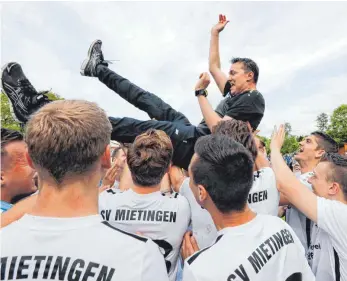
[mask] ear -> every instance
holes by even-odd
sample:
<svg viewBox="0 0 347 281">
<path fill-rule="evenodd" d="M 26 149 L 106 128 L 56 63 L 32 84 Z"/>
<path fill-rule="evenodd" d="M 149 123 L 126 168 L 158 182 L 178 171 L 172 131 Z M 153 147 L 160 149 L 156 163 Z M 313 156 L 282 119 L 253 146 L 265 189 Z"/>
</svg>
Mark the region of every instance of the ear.
<svg viewBox="0 0 347 281">
<path fill-rule="evenodd" d="M 318 150 L 317 150 L 315 154 L 316 154 L 316 158 L 321 158 L 325 153 L 325 151 L 321 149 L 320 149 Z"/>
<path fill-rule="evenodd" d="M 332 182 L 330 186 L 329 185 L 328 194 L 332 196 L 336 196 L 339 192 L 341 189 L 340 185 L 336 182 Z"/>
<path fill-rule="evenodd" d="M 29 166 L 33 169 L 35 170 L 35 168 L 33 164 L 33 162 L 29 154 L 28 153 L 27 151 L 25 154 L 25 156 Z"/>
<path fill-rule="evenodd" d="M 203 203 L 205 200 L 206 202 L 206 200 L 208 196 L 208 194 L 204 186 L 200 185 L 198 185 L 198 193 L 199 191 L 198 197 L 200 202 Z"/>
<path fill-rule="evenodd" d="M 101 161 L 102 168 L 107 169 L 111 168 L 111 160 L 110 145 L 107 145 L 104 153 L 102 156 Z"/>
<path fill-rule="evenodd" d="M 5 186 L 6 182 L 6 179 L 4 171 L 1 170 L 1 187 Z"/>
<path fill-rule="evenodd" d="M 248 82 L 253 81 L 254 77 L 254 73 L 251 71 L 250 71 L 246 73 Z"/>
</svg>

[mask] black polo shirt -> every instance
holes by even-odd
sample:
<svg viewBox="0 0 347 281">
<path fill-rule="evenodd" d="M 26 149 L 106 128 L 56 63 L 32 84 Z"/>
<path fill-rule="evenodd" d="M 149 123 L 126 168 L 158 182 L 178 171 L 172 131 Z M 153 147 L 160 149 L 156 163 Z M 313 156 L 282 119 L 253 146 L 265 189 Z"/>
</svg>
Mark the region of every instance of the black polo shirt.
<svg viewBox="0 0 347 281">
<path fill-rule="evenodd" d="M 237 120 L 248 121 L 254 130 L 258 127 L 263 117 L 265 109 L 265 101 L 262 95 L 259 91 L 255 90 L 250 90 L 252 91 L 247 91 L 240 94 L 235 95 L 227 94 L 225 98 L 220 102 L 215 111 L 222 118 L 226 115 L 231 117 Z M 208 130 L 205 120 L 202 120 L 198 127 L 201 130 L 208 134 L 206 127 Z"/>
</svg>

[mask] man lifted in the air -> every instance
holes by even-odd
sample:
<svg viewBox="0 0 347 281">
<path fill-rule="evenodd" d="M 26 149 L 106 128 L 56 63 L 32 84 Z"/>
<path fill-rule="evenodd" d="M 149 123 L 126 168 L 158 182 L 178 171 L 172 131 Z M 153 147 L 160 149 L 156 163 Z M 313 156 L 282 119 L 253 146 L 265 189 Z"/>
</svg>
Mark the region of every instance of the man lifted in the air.
<svg viewBox="0 0 347 281">
<path fill-rule="evenodd" d="M 97 40 L 92 43 L 88 51 L 88 56 L 81 66 L 81 75 L 95 77 L 130 103 L 147 113 L 152 120 L 142 121 L 127 117 L 121 118 L 109 117 L 112 127 L 111 139 L 125 143 L 130 143 L 134 141 L 135 137 L 151 128 L 165 131 L 170 137 L 174 147 L 173 164 L 187 170 L 189 164 L 194 151 L 194 144 L 199 137 L 209 134 L 212 127 L 224 118 L 234 118 L 239 120 L 248 121 L 253 130 L 257 128 L 264 114 L 265 106 L 264 98 L 256 89 L 259 72 L 258 67 L 255 62 L 247 58 L 235 58 L 231 60 L 231 65 L 228 78 L 221 70 L 218 47 L 219 43 L 219 34 L 224 28 L 228 22 L 224 16 L 220 14 L 218 23 L 213 27 L 211 33 L 210 58 L 209 64 L 211 73 L 224 97 L 214 112 L 206 97 L 207 93 L 206 89 L 210 82 L 209 76 L 206 72 L 201 75 L 195 87 L 195 94 L 198 99 L 204 119 L 198 126 L 192 125 L 185 115 L 177 111 L 163 101 L 157 96 L 142 89 L 108 68 L 108 64 L 105 60 L 101 48 L 102 44 L 101 40 Z M 2 77 L 2 85 L 5 92 L 10 99 L 13 111 L 20 122 L 25 123 L 31 114 L 48 101 L 45 95 L 37 93 L 25 76 L 19 64 L 15 63 L 9 63 L 3 68 Z"/>
</svg>

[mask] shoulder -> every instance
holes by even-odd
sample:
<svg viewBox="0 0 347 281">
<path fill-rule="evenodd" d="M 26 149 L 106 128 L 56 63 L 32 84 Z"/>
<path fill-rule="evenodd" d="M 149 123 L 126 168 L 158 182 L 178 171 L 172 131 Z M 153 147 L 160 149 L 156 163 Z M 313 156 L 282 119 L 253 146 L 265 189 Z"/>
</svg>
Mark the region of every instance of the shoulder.
<svg viewBox="0 0 347 281">
<path fill-rule="evenodd" d="M 264 179 L 273 180 L 275 181 L 275 174 L 271 167 L 265 167 L 255 172 L 254 173 L 254 180 L 260 179 Z"/>
<path fill-rule="evenodd" d="M 317 200 L 318 218 L 318 222 L 320 222 L 320 218 L 324 216 L 328 215 L 344 222 L 345 220 L 345 215 L 347 211 L 347 204 L 345 204 L 339 201 L 335 200 L 328 199 L 321 197 L 317 196 Z"/>
<path fill-rule="evenodd" d="M 151 240 L 147 238 L 142 236 L 130 233 L 122 230 L 116 227 L 111 225 L 109 222 L 105 221 L 104 221 L 102 222 L 101 223 L 101 227 L 106 234 L 110 234 L 116 239 L 117 239 L 116 236 L 122 236 L 125 238 L 124 239 L 128 240 L 133 243 L 139 243 L 137 244 L 146 243 L 150 241 Z"/>
<path fill-rule="evenodd" d="M 154 259 L 162 256 L 158 247 L 152 240 L 143 236 L 127 232 L 120 229 L 116 227 L 105 221 L 100 223 L 100 228 L 98 232 L 98 239 L 102 241 L 101 243 L 107 243 L 107 247 L 111 249 L 133 249 L 137 251 L 138 255 L 146 256 Z"/>
<path fill-rule="evenodd" d="M 197 261 L 200 256 L 200 259 L 203 255 L 207 253 L 209 249 L 210 249 L 214 246 L 220 241 L 223 236 L 224 235 L 219 235 L 216 240 L 212 245 L 201 250 L 197 252 L 188 258 L 187 258 L 186 262 L 190 265 L 191 265 L 195 262 L 196 264 L 196 259 Z"/>
<path fill-rule="evenodd" d="M 274 229 L 272 230 L 277 231 L 281 229 L 282 228 L 291 229 L 289 225 L 282 219 L 276 216 L 265 214 L 259 214 L 256 216 L 259 216 L 262 222 L 265 226 L 265 227 L 269 226 L 269 229 Z M 277 227 L 277 230 L 276 229 Z"/>
<path fill-rule="evenodd" d="M 248 97 L 253 104 L 255 104 L 260 107 L 264 107 L 265 105 L 265 101 L 263 96 L 260 92 L 256 91 L 252 91 L 247 95 L 249 95 Z"/>
</svg>

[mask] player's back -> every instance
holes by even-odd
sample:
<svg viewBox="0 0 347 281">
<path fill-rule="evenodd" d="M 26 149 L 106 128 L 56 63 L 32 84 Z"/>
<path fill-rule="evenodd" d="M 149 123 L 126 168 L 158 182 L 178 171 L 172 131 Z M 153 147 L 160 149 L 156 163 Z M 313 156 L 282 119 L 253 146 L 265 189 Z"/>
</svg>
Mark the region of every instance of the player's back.
<svg viewBox="0 0 347 281">
<path fill-rule="evenodd" d="M 22 219 L 2 229 L 0 233 L 1 243 L 1 280 L 17 280 L 22 279 L 37 280 L 129 280 L 127 281 L 167 279 L 164 261 L 158 247 L 149 239 L 128 233 L 110 226 L 98 215 L 73 218 L 54 218 L 25 215 Z"/>
<path fill-rule="evenodd" d="M 304 250 L 300 242 L 290 227 L 283 221 L 279 218 L 272 216 L 258 214 L 253 220 L 245 224 L 238 226 L 225 228 L 220 231 L 215 243 L 210 247 L 203 249 L 186 259 L 184 269 L 184 274 L 183 281 L 189 281 L 250 280 L 257 281 L 280 280 L 300 280 L 310 281 L 315 279 L 305 258 Z"/>
<path fill-rule="evenodd" d="M 278 215 L 279 197 L 280 199 L 279 193 L 277 188 L 275 175 L 272 169 L 267 167 L 254 172 L 254 179 L 253 184 L 248 197 L 248 203 L 251 209 L 255 212 L 261 214 L 265 214 L 277 216 Z"/>
<path fill-rule="evenodd" d="M 177 272 L 177 261 L 180 251 L 183 236 L 187 229 L 190 221 L 190 209 L 188 201 L 182 196 L 177 193 L 174 193 L 168 196 L 163 195 L 160 191 L 147 194 L 139 194 L 130 189 L 123 192 L 117 193 L 107 190 L 102 193 L 99 198 L 99 209 L 102 217 L 112 225 L 132 233 L 140 233 L 145 236 L 150 238 L 160 247 L 165 259 L 170 280 L 174 280 Z"/>
</svg>

